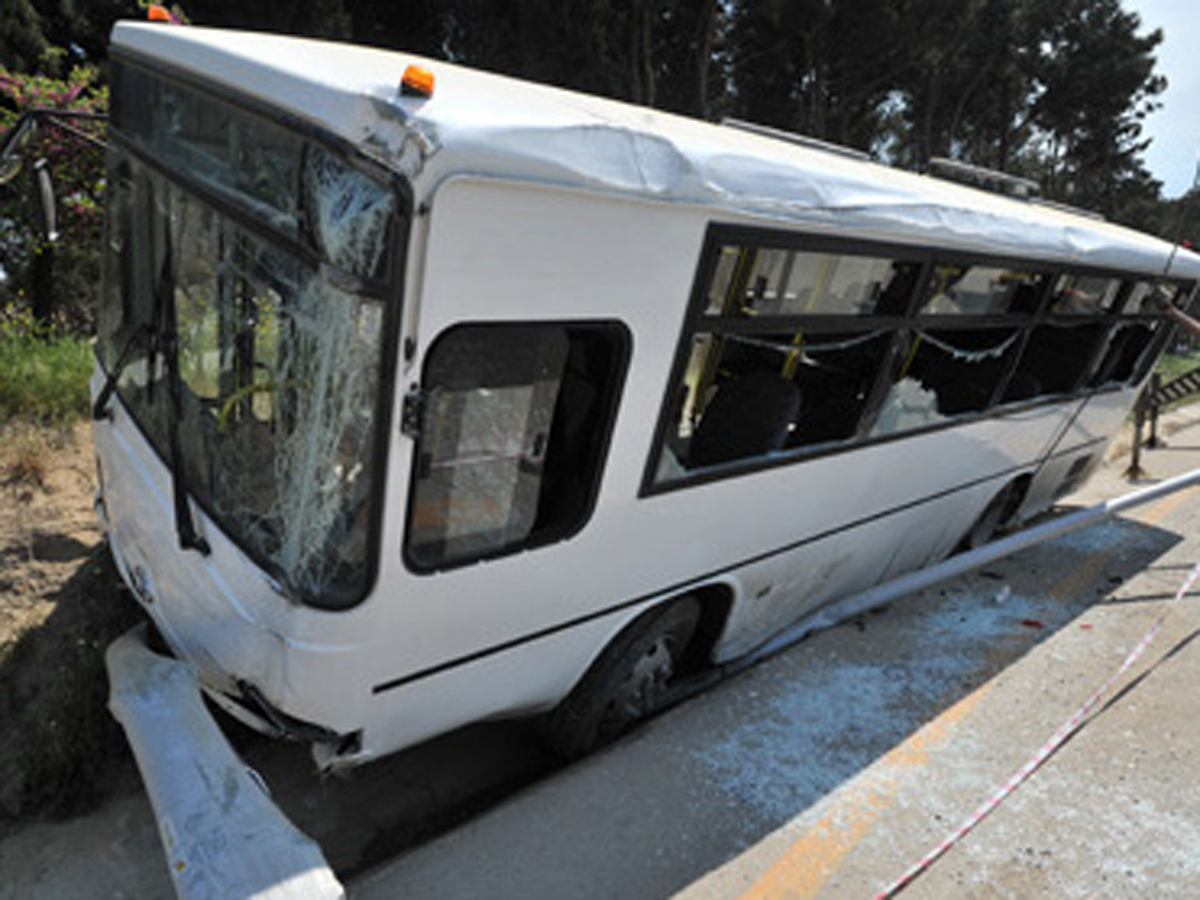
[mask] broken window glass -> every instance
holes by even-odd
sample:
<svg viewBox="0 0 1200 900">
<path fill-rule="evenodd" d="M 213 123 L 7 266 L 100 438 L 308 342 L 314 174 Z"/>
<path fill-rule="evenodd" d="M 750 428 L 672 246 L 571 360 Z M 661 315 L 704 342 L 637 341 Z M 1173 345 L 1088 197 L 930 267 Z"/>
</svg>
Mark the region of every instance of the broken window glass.
<svg viewBox="0 0 1200 900">
<path fill-rule="evenodd" d="M 671 388 L 660 416 L 659 440 L 647 469 L 648 488 L 746 471 L 745 463 L 804 458 L 806 452 L 830 452 L 845 443 L 927 428 L 985 414 L 1001 403 L 1058 402 L 1083 390 L 1137 384 L 1152 364 L 1168 334 L 1156 297 L 1168 298 L 1177 306 L 1188 303 L 1194 286 L 1164 279 L 1127 280 L 1108 274 L 1055 269 L 1044 262 L 977 258 L 937 248 L 902 248 L 851 240 L 843 248 L 827 238 L 776 231 L 756 239 L 743 229 L 713 226 L 698 277 L 696 300 L 703 312 L 687 319 Z"/>
<path fill-rule="evenodd" d="M 1089 381 L 1089 386 L 1102 387 L 1136 383 L 1148 368 L 1146 360 L 1155 344 L 1155 339 L 1162 325 L 1157 322 L 1124 322 L 1114 329 L 1097 370 Z"/>
<path fill-rule="evenodd" d="M 368 554 L 369 513 L 382 332 L 381 303 L 339 291 L 294 259 L 255 238 L 178 189 L 172 189 L 171 244 L 177 257 L 175 291 L 180 376 L 185 389 L 180 431 L 189 483 L 217 520 L 303 596 L 351 594 L 362 589 Z"/>
<path fill-rule="evenodd" d="M 359 598 L 370 574 L 370 530 L 384 311 L 381 297 L 397 200 L 388 182 L 365 174 L 314 141 L 246 108 L 125 62 L 114 73 L 114 127 L 153 158 L 165 176 L 122 159 L 115 208 L 109 225 L 106 276 L 110 297 L 101 336 L 101 357 L 110 364 L 124 332 L 141 325 L 148 335 L 145 350 L 122 371 L 117 389 L 140 426 L 165 459 L 172 418 L 165 355 L 171 347 L 168 323 L 174 323 L 182 396 L 178 429 L 187 484 L 218 525 L 298 597 L 339 605 Z"/>
<path fill-rule="evenodd" d="M 1029 335 L 1016 370 L 1008 384 L 1003 397 L 1005 402 L 1021 401 L 1038 397 L 1067 394 L 1081 386 L 1093 370 L 1093 366 L 1106 341 L 1110 328 L 1107 324 L 1093 324 L 1065 325 L 1046 324 L 1034 328 Z"/>
<path fill-rule="evenodd" d="M 1017 329 L 983 328 L 979 329 L 931 329 L 914 331 L 909 337 L 907 346 L 898 360 L 896 375 L 873 427 L 873 434 L 882 435 L 925 426 L 958 416 L 981 412 L 991 407 L 1002 378 L 1018 351 L 1021 334 Z"/>
<path fill-rule="evenodd" d="M 366 278 L 378 278 L 388 236 L 388 226 L 394 211 L 394 195 L 377 181 L 357 171 L 335 156 L 313 145 L 307 155 L 304 173 L 305 201 L 309 224 L 319 252 L 335 265 Z"/>
<path fill-rule="evenodd" d="M 110 247 L 119 295 L 128 298 L 134 320 L 154 331 L 143 353 L 125 368 L 119 383 L 120 395 L 160 454 L 166 459 L 171 410 L 166 361 L 168 311 L 175 320 L 182 407 L 178 425 L 188 486 L 218 525 L 297 596 L 336 604 L 360 597 L 369 571 L 369 531 L 383 331 L 383 302 L 334 288 L 309 266 L 250 233 L 171 182 L 135 166 L 132 198 L 145 198 L 144 216 L 133 216 L 130 226 L 142 239 L 134 241 L 133 264 L 121 269 L 124 242 Z M 117 338 L 102 338 L 111 353 Z"/>
<path fill-rule="evenodd" d="M 363 278 L 380 278 L 388 236 L 388 223 L 395 210 L 395 196 L 387 185 L 357 170 L 331 152 L 267 118 L 177 82 L 150 74 L 135 66 L 120 63 L 116 80 L 115 125 L 169 167 L 203 183 L 207 188 L 248 211 L 296 241 L 306 243 L 334 265 Z"/>
</svg>

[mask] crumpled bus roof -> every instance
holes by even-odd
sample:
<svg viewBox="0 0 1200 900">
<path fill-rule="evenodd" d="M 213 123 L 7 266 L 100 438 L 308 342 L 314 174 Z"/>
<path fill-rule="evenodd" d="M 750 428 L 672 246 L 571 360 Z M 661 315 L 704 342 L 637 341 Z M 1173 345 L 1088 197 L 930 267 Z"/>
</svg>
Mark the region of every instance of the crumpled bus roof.
<svg viewBox="0 0 1200 900">
<path fill-rule="evenodd" d="M 411 176 L 425 192 L 453 174 L 495 175 L 677 203 L 699 204 L 738 214 L 789 222 L 832 233 L 941 246 L 1014 257 L 1052 260 L 1162 274 L 1170 260 L 1172 276 L 1200 278 L 1200 256 L 1153 237 L 1077 214 L 734 129 L 395 52 L 352 45 L 249 32 L 122 22 L 113 30 L 114 47 L 196 74 L 279 106 L 355 144 L 369 154 Z M 400 77 L 411 62 L 433 71 L 437 85 L 431 99 L 399 96 Z"/>
</svg>

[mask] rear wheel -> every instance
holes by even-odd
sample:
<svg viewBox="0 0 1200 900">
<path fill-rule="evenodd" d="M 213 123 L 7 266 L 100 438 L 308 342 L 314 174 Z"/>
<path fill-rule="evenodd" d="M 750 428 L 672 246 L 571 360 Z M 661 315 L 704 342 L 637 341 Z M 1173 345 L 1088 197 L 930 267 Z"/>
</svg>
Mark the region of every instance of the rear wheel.
<svg viewBox="0 0 1200 900">
<path fill-rule="evenodd" d="M 974 550 L 990 542 L 1000 528 L 1007 523 L 1013 512 L 1018 499 L 1018 482 L 1010 482 L 994 497 L 962 539 L 960 546 L 960 550 Z"/>
<path fill-rule="evenodd" d="M 680 662 L 695 632 L 700 615 L 699 602 L 689 597 L 652 610 L 633 622 L 612 641 L 564 701 L 543 719 L 541 726 L 543 740 L 552 750 L 566 757 L 579 757 L 617 738 L 637 722 L 653 712 L 678 673 Z"/>
</svg>

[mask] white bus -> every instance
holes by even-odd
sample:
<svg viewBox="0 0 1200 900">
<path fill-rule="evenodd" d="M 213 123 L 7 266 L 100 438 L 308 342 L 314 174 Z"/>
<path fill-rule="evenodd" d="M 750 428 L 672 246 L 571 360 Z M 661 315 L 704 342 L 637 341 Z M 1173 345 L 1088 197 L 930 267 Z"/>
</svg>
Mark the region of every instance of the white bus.
<svg viewBox="0 0 1200 900">
<path fill-rule="evenodd" d="M 207 694 L 235 716 L 265 731 L 311 741 L 322 766 L 351 766 L 477 720 L 539 715 L 551 745 L 575 755 L 620 733 L 679 683 L 744 654 L 828 604 L 909 572 L 1040 512 L 1090 474 L 1128 412 L 1171 330 L 1151 299 L 1187 304 L 1200 273 L 1200 256 L 1078 213 L 911 173 L 744 128 L 708 124 L 379 50 L 256 34 L 124 22 L 114 29 L 109 219 L 94 401 L 101 513 L 119 569 L 173 653 L 194 667 Z"/>
</svg>

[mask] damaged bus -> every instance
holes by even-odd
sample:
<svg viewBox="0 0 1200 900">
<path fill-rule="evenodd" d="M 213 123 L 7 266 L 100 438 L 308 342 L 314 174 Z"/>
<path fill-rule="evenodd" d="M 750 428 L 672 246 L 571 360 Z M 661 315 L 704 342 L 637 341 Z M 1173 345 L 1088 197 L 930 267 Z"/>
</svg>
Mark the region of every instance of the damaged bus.
<svg viewBox="0 0 1200 900">
<path fill-rule="evenodd" d="M 576 755 L 620 733 L 690 678 L 745 654 L 833 603 L 936 561 L 1042 512 L 1091 473 L 1124 419 L 1171 331 L 1156 302 L 1189 303 L 1200 256 L 1071 210 L 908 172 L 738 124 L 707 124 L 379 50 L 257 34 L 124 22 L 115 28 L 103 297 L 93 392 L 100 512 L 120 572 L 154 624 L 154 650 L 187 662 L 210 699 L 253 728 L 310 742 L 322 767 L 349 767 L 476 720 L 537 715 L 552 747 Z"/>
</svg>

